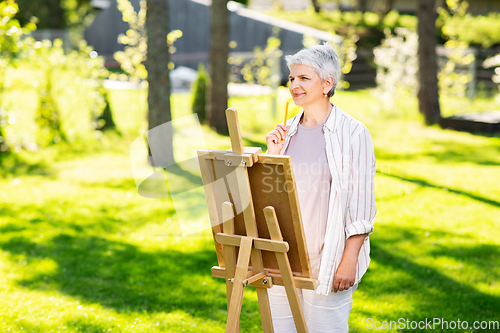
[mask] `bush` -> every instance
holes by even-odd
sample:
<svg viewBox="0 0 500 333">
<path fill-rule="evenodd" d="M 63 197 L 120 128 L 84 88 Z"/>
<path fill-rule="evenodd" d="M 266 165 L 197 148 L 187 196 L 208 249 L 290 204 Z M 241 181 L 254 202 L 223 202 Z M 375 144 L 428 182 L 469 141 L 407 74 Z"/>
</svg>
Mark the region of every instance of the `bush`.
<svg viewBox="0 0 500 333">
<path fill-rule="evenodd" d="M 15 121 L 14 118 L 9 117 L 10 112 L 4 98 L 6 74 L 8 67 L 12 65 L 13 59 L 15 59 L 23 46 L 23 34 L 27 34 L 36 29 L 35 23 L 30 22 L 22 27 L 18 20 L 14 19 L 14 15 L 18 12 L 18 5 L 12 0 L 10 1 L 4 1 L 0 2 L 0 163 L 4 155 L 10 151 L 4 128 L 9 123 Z"/>
<path fill-rule="evenodd" d="M 18 55 L 14 66 L 8 66 L 4 87 L 5 104 L 9 105 L 7 112 L 10 118 L 7 125 L 4 129 L 7 139 L 7 143 L 17 151 L 23 148 L 46 146 L 64 140 L 68 142 L 85 141 L 96 137 L 95 128 L 95 118 L 100 116 L 105 106 L 104 100 L 100 93 L 103 79 L 108 75 L 102 57 L 98 57 L 96 52 L 82 41 L 79 50 L 73 50 L 65 55 L 61 40 L 56 39 L 53 44 L 50 40 L 36 41 L 27 36 L 24 40 L 24 46 Z"/>
<path fill-rule="evenodd" d="M 451 16 L 450 19 L 445 21 L 442 30 L 443 37 L 454 37 L 458 40 L 472 45 L 487 48 L 500 44 L 500 15 L 497 13 L 491 13 L 485 16 L 472 16 L 468 14 L 460 16 L 459 15 Z"/>
<path fill-rule="evenodd" d="M 42 29 L 62 29 L 75 28 L 89 23 L 97 11 L 91 4 L 91 0 L 39 0 L 35 1 L 31 0 L 17 0 L 19 7 L 19 11 L 16 17 L 22 24 L 26 24 L 32 20 L 32 17 L 36 17 L 39 23 L 38 27 Z"/>
<path fill-rule="evenodd" d="M 197 78 L 193 85 L 192 102 L 192 109 L 193 113 L 197 114 L 200 122 L 204 122 L 206 119 L 207 98 L 209 79 L 208 73 L 205 70 L 204 66 L 201 62 L 198 67 L 198 71 Z"/>
<path fill-rule="evenodd" d="M 31 67 L 38 75 L 39 112 L 37 122 L 39 123 L 41 132 L 37 139 L 40 144 L 45 145 L 62 140 L 70 142 L 87 138 L 96 127 L 93 121 L 96 117 L 100 116 L 105 106 L 104 100 L 100 93 L 103 79 L 108 75 L 107 71 L 104 67 L 104 61 L 102 57 L 98 57 L 96 52 L 82 40 L 79 50 L 74 50 L 65 55 L 61 40 L 55 40 L 53 44 L 46 40 L 42 42 L 34 42 L 32 50 L 27 50 L 26 61 L 30 63 Z M 85 100 L 90 106 L 90 110 L 86 111 L 81 109 L 81 100 Z M 62 98 L 66 99 L 66 103 L 61 103 Z M 72 96 L 70 100 L 66 98 Z"/>
<path fill-rule="evenodd" d="M 416 29 L 417 19 L 414 15 L 401 14 L 395 10 L 391 11 L 383 18 L 379 13 L 355 11 L 342 11 L 338 10 L 328 11 L 324 11 L 318 14 L 311 10 L 306 11 L 299 11 L 285 12 L 275 11 L 267 13 L 273 16 L 290 21 L 312 27 L 317 29 L 334 33 L 348 38 L 355 34 L 359 36 L 358 48 L 371 48 L 377 46 L 384 37 L 384 31 L 389 28 L 393 33 L 395 28 L 402 27 Z"/>
<path fill-rule="evenodd" d="M 358 48 L 371 48 L 379 45 L 384 36 L 384 31 L 389 28 L 393 34 L 395 29 L 401 27 L 416 30 L 417 22 L 417 17 L 413 15 L 402 14 L 395 10 L 388 12 L 386 16 L 382 18 L 378 13 L 368 12 L 364 13 L 338 10 L 316 13 L 312 10 L 287 12 L 273 11 L 267 14 L 283 19 L 325 31 L 333 32 L 342 36 L 349 37 L 349 26 L 356 25 L 355 33 L 359 35 L 360 39 L 358 43 Z M 441 44 L 455 36 L 458 41 L 485 48 L 500 44 L 500 13 L 490 13 L 486 15 L 473 16 L 469 14 L 463 15 L 452 15 L 445 18 L 441 15 L 437 18 L 436 25 L 438 29 L 437 35 Z M 466 1 L 454 1 L 448 4 L 448 8 L 459 6 L 467 8 Z"/>
<path fill-rule="evenodd" d="M 418 90 L 419 83 L 417 78 L 418 66 L 418 37 L 415 31 L 403 28 L 397 28 L 394 35 L 387 29 L 386 37 L 378 47 L 374 48 L 374 60 L 377 66 L 377 72 L 376 81 L 377 85 L 376 94 L 384 109 L 399 112 L 406 109 L 406 103 L 410 97 L 415 97 Z M 446 54 L 440 59 L 442 64 L 439 68 L 438 76 L 440 97 L 456 98 L 465 96 L 466 89 L 472 77 L 465 68 L 474 60 L 473 54 L 466 54 L 466 46 L 452 38 L 445 45 Z"/>
<path fill-rule="evenodd" d="M 113 116 L 110 105 L 108 93 L 102 86 L 98 91 L 101 96 L 102 96 L 104 108 L 99 116 L 99 113 L 93 113 L 97 115 L 96 119 L 96 123 L 95 125 L 97 130 L 105 131 L 106 130 L 113 130 L 119 133 L 119 132 L 114 121 Z"/>
<path fill-rule="evenodd" d="M 381 45 L 374 49 L 375 62 L 377 66 L 377 74 L 376 79 L 377 85 L 376 94 L 384 110 L 396 111 L 404 109 L 400 103 L 406 103 L 411 96 L 415 96 L 418 88 L 418 83 L 416 75 L 418 70 L 418 60 L 417 56 L 418 38 L 416 32 L 405 28 L 396 28 L 394 36 L 388 28 L 386 31 L 386 38 L 382 40 Z"/>
<path fill-rule="evenodd" d="M 497 84 L 497 85 L 500 91 L 500 53 L 496 55 L 487 59 L 483 62 L 483 67 L 486 68 L 490 68 L 495 67 L 495 73 L 492 77 L 492 81 Z M 496 99 L 500 104 L 500 94 L 496 95 Z"/>
</svg>

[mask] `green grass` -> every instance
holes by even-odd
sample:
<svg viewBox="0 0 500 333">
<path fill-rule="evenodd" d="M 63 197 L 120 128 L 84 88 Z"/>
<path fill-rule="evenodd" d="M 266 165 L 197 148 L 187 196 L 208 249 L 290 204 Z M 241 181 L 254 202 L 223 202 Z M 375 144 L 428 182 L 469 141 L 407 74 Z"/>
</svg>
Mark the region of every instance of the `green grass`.
<svg viewBox="0 0 500 333">
<path fill-rule="evenodd" d="M 171 201 L 164 199 L 147 199 L 137 194 L 129 156 L 129 147 L 144 123 L 134 121 L 146 114 L 142 95 L 125 97 L 129 92 L 115 91 L 111 105 L 131 117 L 121 119 L 125 135 L 106 134 L 97 142 L 78 142 L 70 146 L 63 143 L 34 153 L 21 152 L 16 159 L 9 159 L 0 176 L 0 332 L 82 332 L 224 332 L 226 312 L 224 281 L 210 277 L 210 267 L 217 263 L 210 232 L 183 236 Z M 378 212 L 375 231 L 371 237 L 372 262 L 355 295 L 350 320 L 351 331 L 370 332 L 366 327 L 368 317 L 381 322 L 403 318 L 416 321 L 436 317 L 449 321 L 500 320 L 500 228 L 500 137 L 482 136 L 423 126 L 412 102 L 404 117 L 377 111 L 375 98 L 369 91 L 337 92 L 332 101 L 365 123 L 372 133 L 377 157 L 376 194 Z M 268 115 L 268 97 L 232 98 L 229 105 L 238 108 L 246 145 L 264 147 L 264 134 L 275 125 Z M 245 294 L 240 332 L 261 332 L 256 293 L 250 288 Z M 229 148 L 229 139 L 203 126 L 203 134 L 210 149 Z M 172 106 L 175 118 L 189 113 L 189 94 L 173 95 Z M 186 205 L 205 207 L 205 202 L 194 197 Z M 180 152 L 189 145 L 175 147 Z"/>
</svg>

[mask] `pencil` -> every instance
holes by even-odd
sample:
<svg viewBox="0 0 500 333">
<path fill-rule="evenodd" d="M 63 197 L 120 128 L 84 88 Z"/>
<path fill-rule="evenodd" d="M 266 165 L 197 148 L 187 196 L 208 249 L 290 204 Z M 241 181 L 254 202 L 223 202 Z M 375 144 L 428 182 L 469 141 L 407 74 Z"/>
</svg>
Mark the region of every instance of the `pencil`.
<svg viewBox="0 0 500 333">
<path fill-rule="evenodd" d="M 285 128 L 286 126 L 287 117 L 288 111 L 289 103 L 287 100 L 286 105 L 285 114 L 284 123 Z"/>
<path fill-rule="evenodd" d="M 287 116 L 288 112 L 289 103 L 287 100 L 286 105 L 285 113 L 284 122 L 284 126 L 286 127 Z M 283 138 L 282 141 L 285 141 Z"/>
</svg>

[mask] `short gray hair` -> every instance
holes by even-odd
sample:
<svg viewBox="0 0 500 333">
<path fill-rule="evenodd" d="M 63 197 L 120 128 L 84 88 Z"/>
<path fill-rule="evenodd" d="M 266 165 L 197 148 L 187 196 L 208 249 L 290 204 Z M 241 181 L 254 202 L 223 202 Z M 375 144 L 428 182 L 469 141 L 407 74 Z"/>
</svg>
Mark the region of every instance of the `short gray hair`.
<svg viewBox="0 0 500 333">
<path fill-rule="evenodd" d="M 313 68 L 323 82 L 331 76 L 334 80 L 333 87 L 328 93 L 328 97 L 332 97 L 340 77 L 340 64 L 338 56 L 330 43 L 326 42 L 322 45 L 315 45 L 304 49 L 293 55 L 287 55 L 285 58 L 286 63 L 289 69 L 290 69 L 293 64 L 305 65 Z"/>
</svg>

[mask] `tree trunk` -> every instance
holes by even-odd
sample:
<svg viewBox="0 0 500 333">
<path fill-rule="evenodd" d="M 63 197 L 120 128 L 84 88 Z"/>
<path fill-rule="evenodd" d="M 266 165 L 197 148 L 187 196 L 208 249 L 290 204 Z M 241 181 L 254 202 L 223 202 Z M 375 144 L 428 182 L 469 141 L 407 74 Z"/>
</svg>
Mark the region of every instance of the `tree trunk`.
<svg viewBox="0 0 500 333">
<path fill-rule="evenodd" d="M 150 151 L 152 154 L 151 164 L 159 167 L 163 167 L 174 164 L 171 119 L 169 69 L 168 70 L 169 58 L 169 51 L 166 38 L 169 32 L 168 21 L 168 1 L 164 0 L 147 0 L 146 24 L 147 36 L 147 56 L 146 67 L 148 74 L 148 84 L 149 88 L 148 95 L 148 140 Z M 163 124 L 167 124 L 160 127 L 159 126 Z"/>
<path fill-rule="evenodd" d="M 0 166 L 2 166 L 3 162 L 2 164 L 3 157 L 5 157 L 9 152 L 9 147 L 7 146 L 5 138 L 2 130 L 3 122 L 2 115 L 0 115 Z M 0 111 L 1 113 L 1 109 L 0 107 Z"/>
<path fill-rule="evenodd" d="M 394 0 L 386 0 L 385 5 L 386 5 L 384 14 L 384 18 L 392 9 L 394 4 Z"/>
<path fill-rule="evenodd" d="M 367 11 L 367 0 L 358 0 L 357 3 L 357 10 L 358 10 L 364 13 L 365 12 Z"/>
<path fill-rule="evenodd" d="M 2 128 L 6 123 L 6 119 L 4 119 L 4 110 L 2 106 L 2 100 L 4 89 L 4 72 L 0 74 L 0 166 L 2 166 L 3 162 L 2 164 L 3 157 L 5 157 L 10 151 L 9 147 L 7 145 L 6 139 Z M 4 66 L 4 68 L 0 68 L 2 71 L 5 67 Z"/>
<path fill-rule="evenodd" d="M 225 114 L 225 110 L 227 109 L 228 95 L 227 87 L 229 74 L 227 61 L 229 52 L 229 13 L 227 9 L 227 0 L 213 0 L 211 8 L 211 39 L 210 62 L 211 88 L 210 86 L 209 120 L 209 124 L 221 133 L 227 133 L 228 129 Z"/>
<path fill-rule="evenodd" d="M 417 4 L 418 27 L 417 27 L 419 38 L 418 52 L 419 68 L 418 78 L 419 80 L 419 89 L 418 93 L 419 111 L 425 116 L 426 124 L 433 124 L 438 122 L 440 118 L 440 112 L 438 88 L 436 52 L 436 17 L 435 4 L 436 0 L 419 0 Z"/>
<path fill-rule="evenodd" d="M 320 13 L 321 9 L 320 5 L 318 4 L 318 0 L 312 0 L 312 2 L 314 9 L 316 13 Z"/>
<path fill-rule="evenodd" d="M 391 10 L 393 6 L 394 2 L 394 0 L 378 0 L 377 2 L 376 0 L 374 7 L 374 11 L 379 13 L 381 17 L 381 19 L 385 18 L 385 17 Z M 364 1 L 366 4 L 366 0 L 361 0 L 359 1 Z"/>
</svg>

